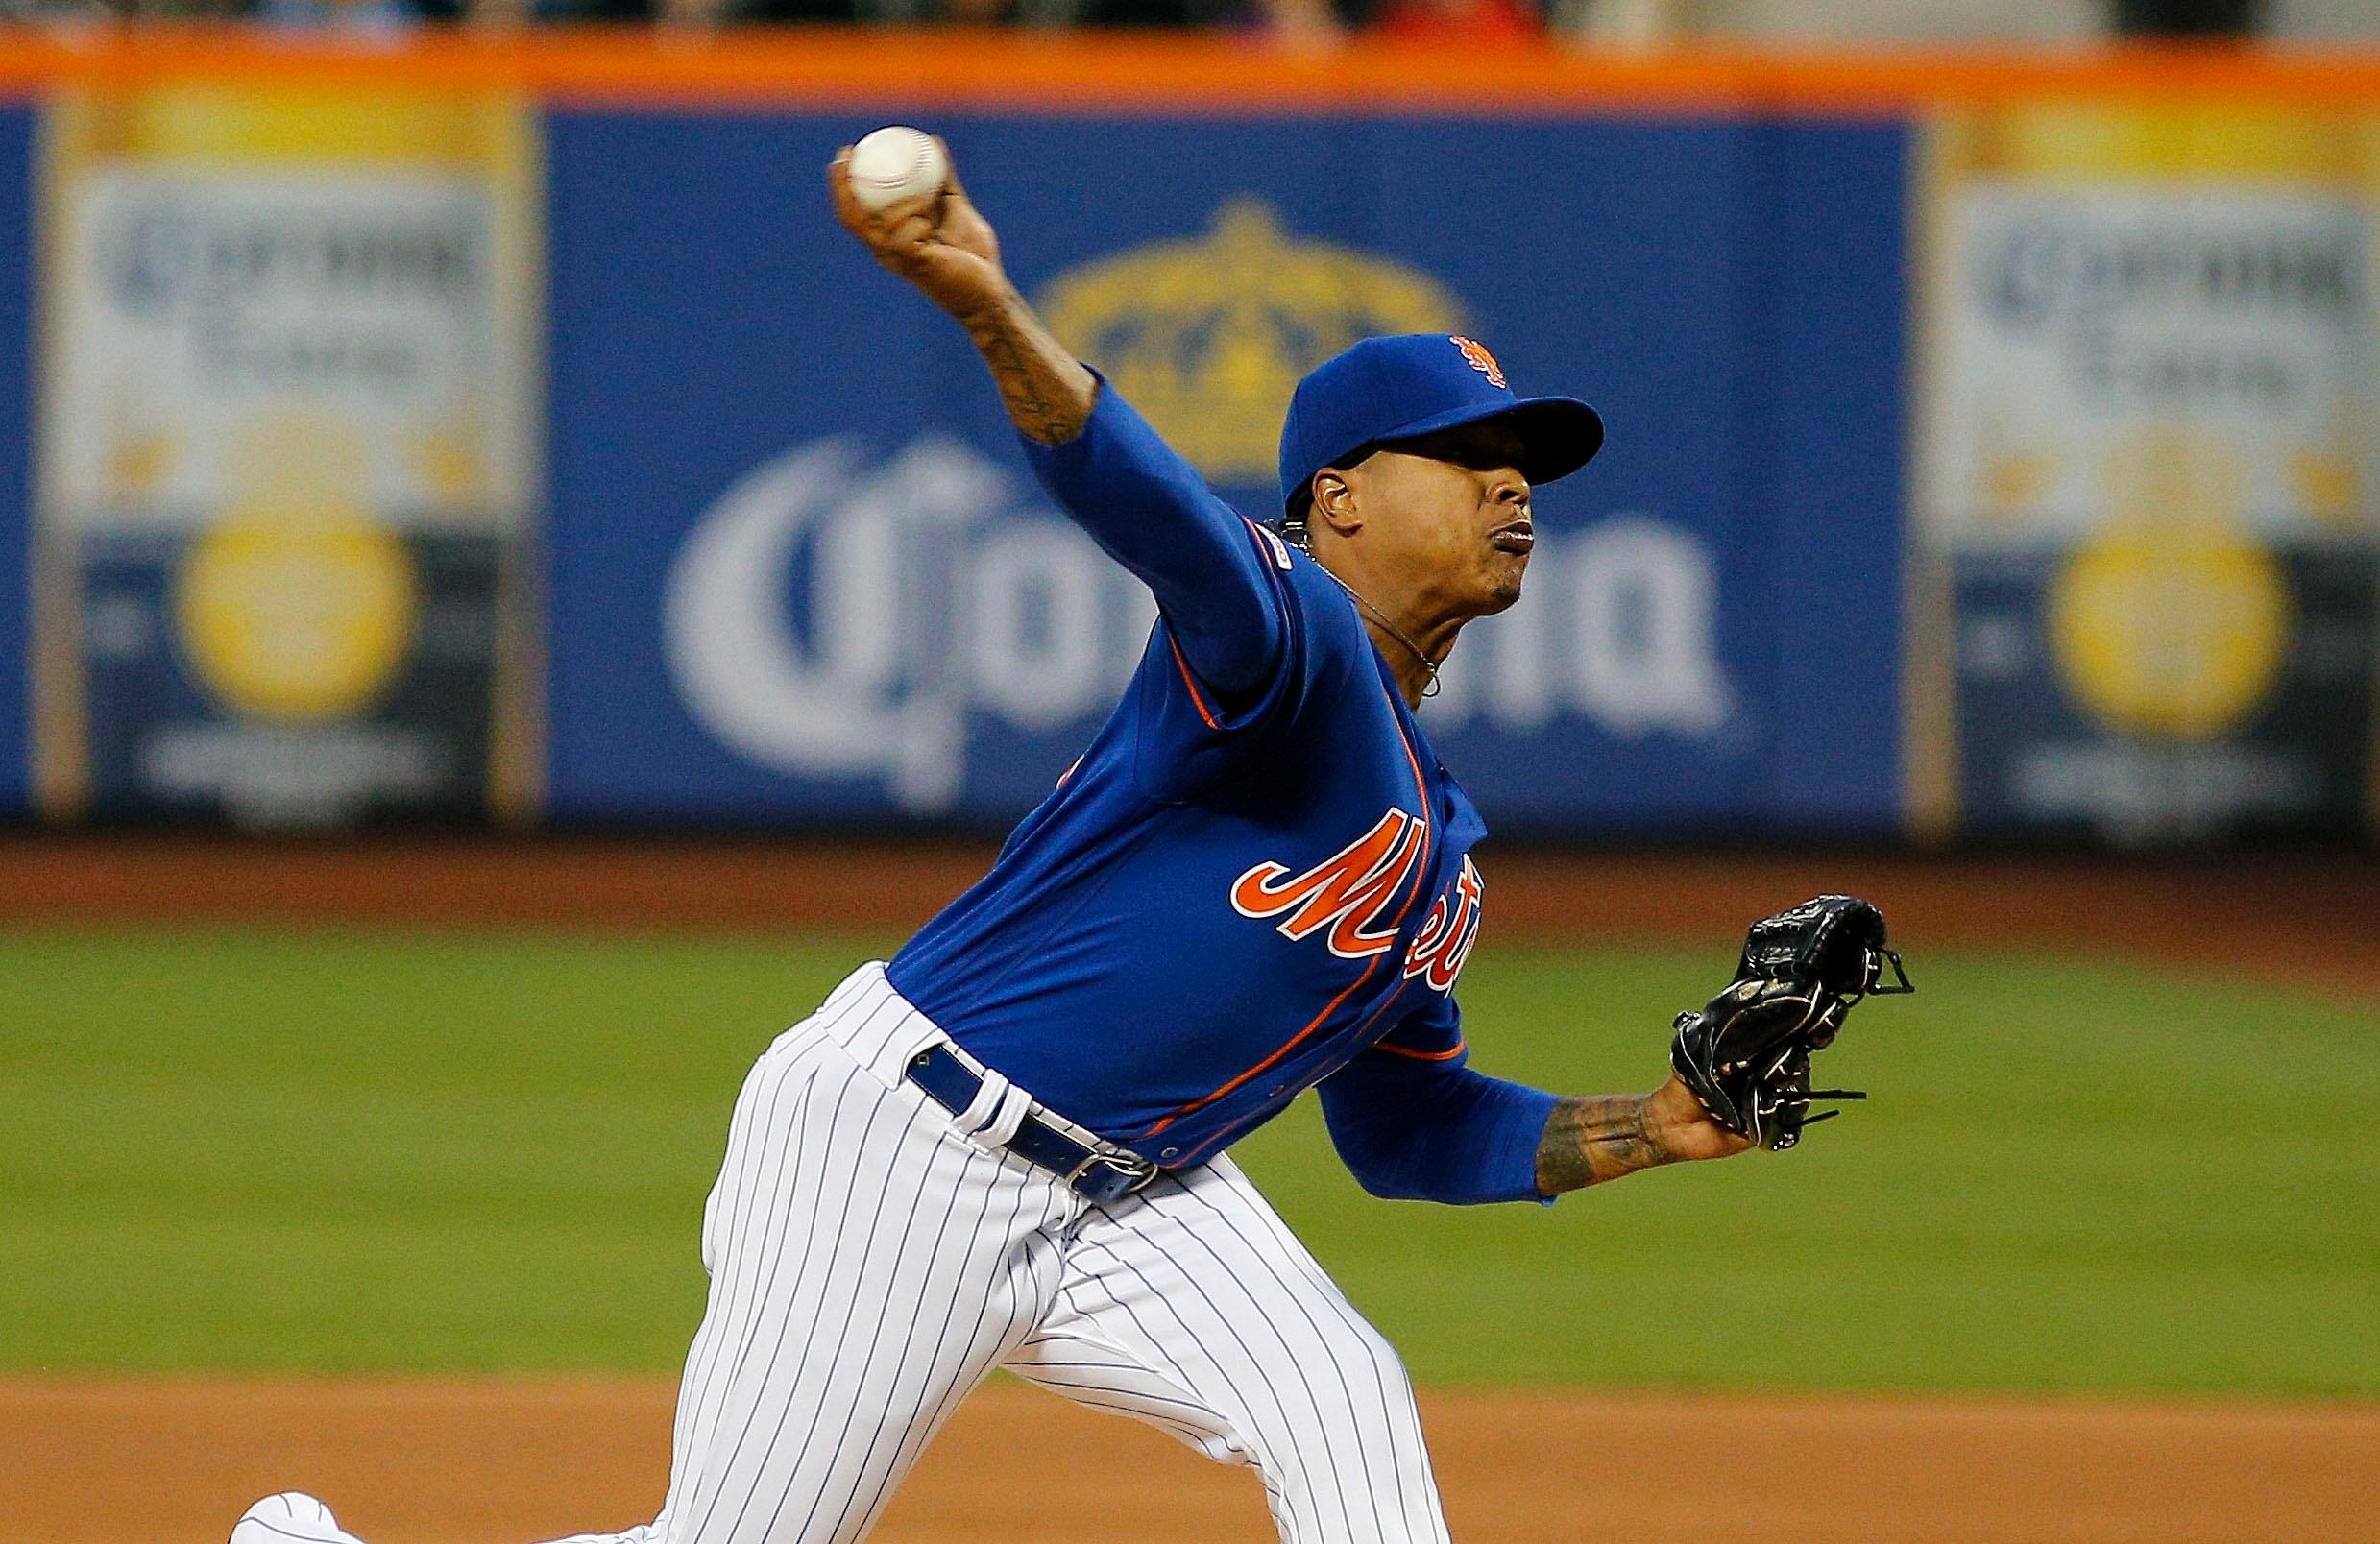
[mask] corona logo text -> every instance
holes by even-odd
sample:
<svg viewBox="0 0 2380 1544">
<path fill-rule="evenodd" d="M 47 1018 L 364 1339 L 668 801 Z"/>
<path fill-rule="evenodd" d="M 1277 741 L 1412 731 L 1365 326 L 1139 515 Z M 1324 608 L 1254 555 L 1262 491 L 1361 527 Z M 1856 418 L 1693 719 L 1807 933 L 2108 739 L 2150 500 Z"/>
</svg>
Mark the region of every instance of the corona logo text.
<svg viewBox="0 0 2380 1544">
<path fill-rule="evenodd" d="M 1742 735 L 1736 695 L 1717 656 L 1718 580 L 1713 557 L 1695 535 L 1682 526 L 1641 516 L 1620 515 L 1578 532 L 1540 538 L 1520 601 L 1508 612 L 1469 629 L 1441 673 L 1444 690 L 1423 719 L 1433 731 L 1479 719 L 1505 733 L 1528 733 L 1574 712 L 1619 738 L 1637 741 L 1659 734 L 1730 742 Z"/>
<path fill-rule="evenodd" d="M 1258 921 L 1278 918 L 1277 931 L 1295 941 L 1320 932 L 1333 954 L 1352 960 L 1385 953 L 1395 943 L 1397 898 L 1410 886 L 1428 842 L 1428 822 L 1391 807 L 1368 832 L 1322 862 L 1293 877 L 1284 864 L 1262 862 L 1243 873 L 1231 887 L 1230 900 L 1238 913 Z"/>
<path fill-rule="evenodd" d="M 693 720 L 742 760 L 796 778 L 879 781 L 894 807 L 911 813 L 940 814 L 959 806 L 967 781 L 970 721 L 988 718 L 1027 735 L 1049 735 L 1108 710 L 1128 678 L 1156 613 L 1147 591 L 1054 510 L 1019 500 L 1008 470 L 958 440 L 931 434 L 874 466 L 847 440 L 815 442 L 765 464 L 736 483 L 697 522 L 673 562 L 663 598 L 663 631 L 672 682 Z"/>
<path fill-rule="evenodd" d="M 1037 799 L 1115 703 L 1146 647 L 1155 609 L 1148 591 L 1001 461 L 954 437 L 929 434 L 886 456 L 840 437 L 800 446 L 744 474 L 692 522 L 659 597 L 665 657 L 679 704 L 711 740 L 745 763 L 798 781 L 873 786 L 893 810 L 926 816 Z M 1568 532 L 1542 528 L 1521 603 L 1465 636 L 1424 723 L 1530 736 L 1567 717 L 1629 739 L 1666 734 L 1717 742 L 1735 722 L 1735 696 L 1715 656 L 1717 591 L 1712 561 L 1690 531 L 1645 517 L 1627 516 Z M 1277 566 L 1290 557 L 1268 533 L 1264 544 Z"/>
</svg>

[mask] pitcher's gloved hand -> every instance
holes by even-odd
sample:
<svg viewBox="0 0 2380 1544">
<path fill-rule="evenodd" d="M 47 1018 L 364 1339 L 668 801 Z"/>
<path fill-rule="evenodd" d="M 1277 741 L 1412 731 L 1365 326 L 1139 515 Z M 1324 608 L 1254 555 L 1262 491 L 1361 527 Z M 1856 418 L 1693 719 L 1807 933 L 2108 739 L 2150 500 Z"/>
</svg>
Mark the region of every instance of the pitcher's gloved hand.
<svg viewBox="0 0 2380 1544">
<path fill-rule="evenodd" d="M 1810 1056 L 1832 1043 L 1850 1009 L 1866 997 L 1913 991 L 1897 953 L 1886 947 L 1886 924 L 1875 905 L 1858 898 L 1827 894 L 1765 919 L 1751 928 L 1735 980 L 1701 1009 L 1681 1013 L 1673 1024 L 1672 1067 L 1714 1122 L 1766 1148 L 1783 1149 L 1796 1145 L 1804 1126 L 1840 1112 L 1809 1113 L 1814 1100 L 1865 1098 L 1864 1092 L 1810 1088 Z"/>
</svg>

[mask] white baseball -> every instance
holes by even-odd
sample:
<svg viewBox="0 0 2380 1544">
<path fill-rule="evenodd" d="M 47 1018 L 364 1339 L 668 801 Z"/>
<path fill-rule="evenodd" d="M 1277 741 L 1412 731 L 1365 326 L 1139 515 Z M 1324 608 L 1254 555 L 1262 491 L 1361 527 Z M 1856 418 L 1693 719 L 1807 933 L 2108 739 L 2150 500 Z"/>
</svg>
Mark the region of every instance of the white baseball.
<svg viewBox="0 0 2380 1544">
<path fill-rule="evenodd" d="M 869 210 L 879 210 L 898 202 L 942 189 L 949 172 L 948 160 L 938 140 L 914 128 L 892 125 L 869 133 L 854 146 L 846 168 L 853 198 Z"/>
</svg>

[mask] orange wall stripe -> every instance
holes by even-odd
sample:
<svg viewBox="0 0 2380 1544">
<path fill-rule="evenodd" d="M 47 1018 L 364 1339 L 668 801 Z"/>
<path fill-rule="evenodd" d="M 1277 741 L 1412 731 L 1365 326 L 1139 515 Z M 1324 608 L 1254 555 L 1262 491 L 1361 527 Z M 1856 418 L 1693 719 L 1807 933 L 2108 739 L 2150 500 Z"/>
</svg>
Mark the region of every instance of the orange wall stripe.
<svg viewBox="0 0 2380 1544">
<path fill-rule="evenodd" d="M 73 84 L 143 84 L 171 80 L 302 83 L 450 90 L 511 89 L 566 102 L 903 111 L 1006 110 L 1072 114 L 1135 109 L 1223 115 L 1302 113 L 1480 116 L 1761 110 L 1798 116 L 1884 116 L 1943 102 L 2065 94 L 2105 98 L 2246 97 L 2365 108 L 2380 101 L 2380 52 L 2130 46 L 2093 51 L 1918 50 L 1770 54 L 1710 48 L 1648 55 L 1593 53 L 1548 44 L 1446 47 L 1362 43 L 1336 50 L 1284 48 L 1244 38 L 809 29 L 753 30 L 691 40 L 632 29 L 533 30 L 503 36 L 438 31 L 394 46 L 278 38 L 249 29 L 148 27 L 63 36 L 22 31 L 0 36 L 0 91 L 22 95 Z"/>
</svg>

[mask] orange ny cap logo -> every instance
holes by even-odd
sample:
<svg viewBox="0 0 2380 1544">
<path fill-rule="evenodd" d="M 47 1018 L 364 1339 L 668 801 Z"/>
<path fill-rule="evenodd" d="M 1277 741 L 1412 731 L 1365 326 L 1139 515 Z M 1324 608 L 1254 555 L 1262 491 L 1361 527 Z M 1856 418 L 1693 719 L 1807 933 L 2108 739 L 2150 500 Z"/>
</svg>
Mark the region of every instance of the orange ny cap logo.
<svg viewBox="0 0 2380 1544">
<path fill-rule="evenodd" d="M 1494 386 L 1507 389 L 1507 381 L 1498 362 L 1486 347 L 1473 339 L 1458 335 L 1450 335 L 1450 341 L 1458 348 L 1471 367 L 1487 377 Z"/>
</svg>

